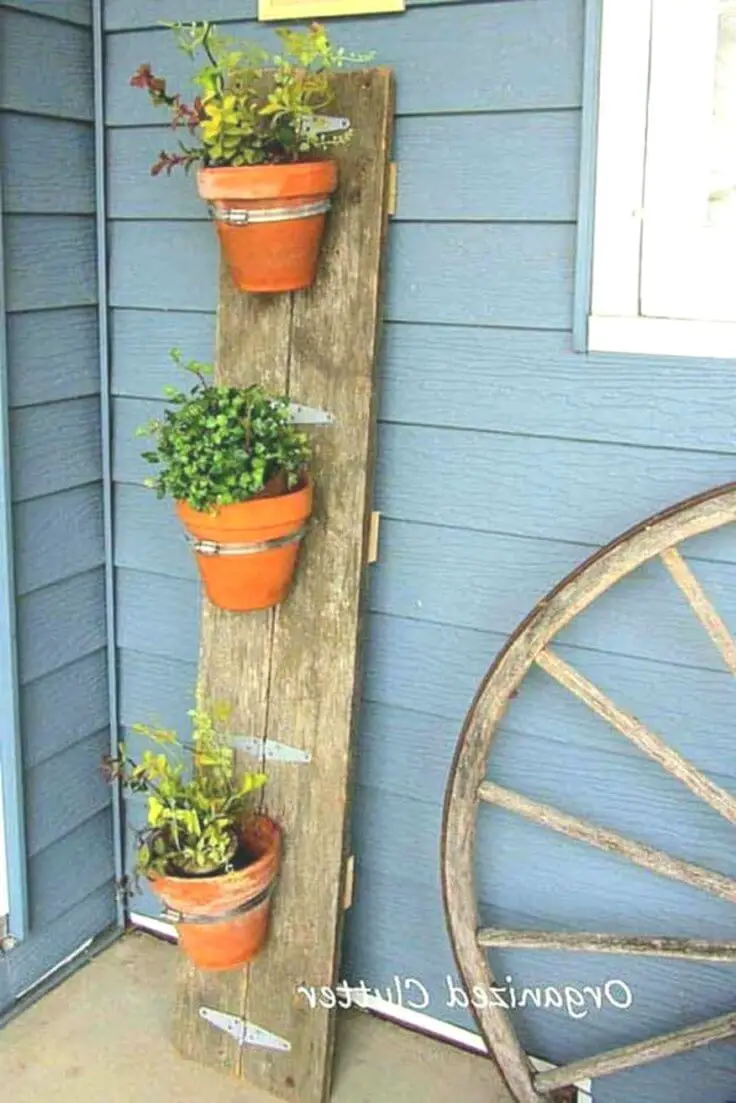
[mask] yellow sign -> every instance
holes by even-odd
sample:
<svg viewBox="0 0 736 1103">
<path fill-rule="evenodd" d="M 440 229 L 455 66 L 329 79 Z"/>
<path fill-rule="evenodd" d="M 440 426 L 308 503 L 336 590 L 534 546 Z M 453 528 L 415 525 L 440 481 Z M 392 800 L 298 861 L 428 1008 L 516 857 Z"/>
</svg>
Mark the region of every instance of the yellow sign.
<svg viewBox="0 0 736 1103">
<path fill-rule="evenodd" d="M 364 14 L 387 13 L 405 11 L 406 0 L 258 0 L 258 17 L 260 21 L 305 19 Z"/>
</svg>

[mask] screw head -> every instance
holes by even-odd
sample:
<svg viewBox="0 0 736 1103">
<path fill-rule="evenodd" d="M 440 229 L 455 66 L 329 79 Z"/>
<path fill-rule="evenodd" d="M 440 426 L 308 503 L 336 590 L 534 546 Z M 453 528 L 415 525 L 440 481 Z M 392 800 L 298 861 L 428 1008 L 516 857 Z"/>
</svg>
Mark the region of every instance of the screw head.
<svg viewBox="0 0 736 1103">
<path fill-rule="evenodd" d="M 11 935 L 7 935 L 0 940 L 0 951 L 5 952 L 13 950 L 17 945 L 17 939 Z"/>
</svg>

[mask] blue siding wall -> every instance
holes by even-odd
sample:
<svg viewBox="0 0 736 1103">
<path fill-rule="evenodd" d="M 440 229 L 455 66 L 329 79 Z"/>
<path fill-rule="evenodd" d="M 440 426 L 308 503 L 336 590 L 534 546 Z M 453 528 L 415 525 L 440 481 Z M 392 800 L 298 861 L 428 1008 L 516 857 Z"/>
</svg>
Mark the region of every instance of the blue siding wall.
<svg viewBox="0 0 736 1103">
<path fill-rule="evenodd" d="M 734 475 L 732 366 L 708 362 L 578 355 L 571 349 L 584 17 L 583 0 L 489 2 L 413 3 L 403 16 L 339 20 L 335 36 L 395 67 L 398 83 L 399 204 L 390 234 L 376 502 L 383 515 L 380 562 L 373 568 L 353 831 L 358 872 L 344 965 L 349 978 L 385 988 L 395 975 L 421 979 L 431 994 L 430 1015 L 468 1027 L 468 1013 L 449 1005 L 445 977 L 454 972 L 441 905 L 438 852 L 443 788 L 460 725 L 478 683 L 506 636 L 546 590 L 593 549 L 648 513 Z M 127 79 L 141 61 L 186 86 L 188 67 L 156 20 L 209 17 L 234 21 L 230 30 L 264 37 L 248 0 L 107 0 L 107 108 L 118 635 L 122 722 L 151 718 L 183 725 L 197 668 L 198 590 L 191 561 L 170 510 L 147 494 L 133 429 L 156 410 L 163 385 L 172 381 L 166 351 L 176 343 L 193 356 L 212 356 L 217 248 L 191 180 L 151 180 L 147 169 L 167 135 L 160 118 Z M 731 830 L 538 672 L 513 704 L 494 753 L 493 773 L 501 782 L 704 864 L 736 874 Z M 731 681 L 657 565 L 638 572 L 570 628 L 559 646 L 572 662 L 725 785 L 734 787 Z M 537 830 L 501 812 L 482 810 L 478 883 L 484 921 L 515 925 L 734 936 L 733 908 Z M 492 965 L 517 985 L 597 985 L 617 976 L 630 984 L 635 1001 L 627 1011 L 610 1008 L 573 1021 L 561 1010 L 523 1010 L 515 1019 L 529 1051 L 559 1062 L 724 1012 L 734 1005 L 729 968 L 609 958 L 497 953 Z M 723 1103 L 734 1095 L 734 1048 L 720 1046 L 596 1083 L 596 1102 Z M 692 543 L 698 571 L 728 620 L 736 626 L 736 540 L 720 534 Z"/>
<path fill-rule="evenodd" d="M 115 920 L 114 863 L 110 794 L 99 774 L 99 758 L 108 744 L 108 700 L 105 660 L 104 553 L 101 480 L 95 224 L 92 37 L 90 0 L 65 0 L 53 3 L 0 4 L 0 140 L 3 196 L 10 447 L 17 615 L 19 688 L 30 906 L 28 939 L 0 961 L 0 1012 L 44 973 Z"/>
</svg>

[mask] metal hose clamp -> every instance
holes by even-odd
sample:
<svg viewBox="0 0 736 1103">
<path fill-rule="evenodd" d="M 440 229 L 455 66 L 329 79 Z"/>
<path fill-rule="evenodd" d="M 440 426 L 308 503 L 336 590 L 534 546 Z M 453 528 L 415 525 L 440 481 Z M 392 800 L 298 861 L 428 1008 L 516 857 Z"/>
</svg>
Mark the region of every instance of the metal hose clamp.
<svg viewBox="0 0 736 1103">
<path fill-rule="evenodd" d="M 215 541 L 189 538 L 194 551 L 199 554 L 207 556 L 241 556 L 262 553 L 299 542 L 305 534 L 306 526 L 303 526 L 296 531 L 280 537 L 260 542 L 244 544 L 230 543 L 219 543 Z"/>
<path fill-rule="evenodd" d="M 319 200 L 292 207 L 252 208 L 221 208 L 210 205 L 210 210 L 213 218 L 217 221 L 232 225 L 241 225 L 287 221 L 309 218 L 326 213 L 331 208 L 331 202 L 329 198 Z"/>
</svg>

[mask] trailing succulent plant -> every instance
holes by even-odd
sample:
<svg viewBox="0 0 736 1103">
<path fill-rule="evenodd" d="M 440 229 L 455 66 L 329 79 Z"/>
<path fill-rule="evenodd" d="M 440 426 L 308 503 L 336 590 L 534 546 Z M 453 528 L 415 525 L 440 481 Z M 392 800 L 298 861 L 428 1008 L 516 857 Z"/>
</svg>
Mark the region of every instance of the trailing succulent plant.
<svg viewBox="0 0 736 1103">
<path fill-rule="evenodd" d="M 137 762 L 131 757 L 125 744 L 120 743 L 116 757 L 107 756 L 103 761 L 103 771 L 108 780 L 120 782 L 125 791 L 147 796 L 147 826 L 138 832 L 137 871 L 140 875 L 192 875 L 226 871 L 235 859 L 243 821 L 250 807 L 252 796 L 266 782 L 266 774 L 248 772 L 236 782 L 234 774 L 234 753 L 231 738 L 220 730 L 232 712 L 228 706 L 206 704 L 198 693 L 196 705 L 188 714 L 192 721 L 192 741 L 182 741 L 174 731 L 142 724 L 134 724 L 131 732 L 151 740 L 165 750 L 158 752 L 146 749 Z"/>
<path fill-rule="evenodd" d="M 351 130 L 323 133 L 318 130 L 317 118 L 332 101 L 332 74 L 347 64 L 368 62 L 373 55 L 351 53 L 332 45 L 324 27 L 316 23 L 304 30 L 276 29 L 281 49 L 272 53 L 253 43 L 238 41 L 222 35 L 211 22 L 165 23 L 174 32 L 179 48 L 193 60 L 202 57 L 205 62 L 192 78 L 199 92 L 191 105 L 184 102 L 180 93 L 169 93 L 166 81 L 153 73 L 150 64 L 142 64 L 130 80 L 131 85 L 147 90 L 153 104 L 170 110 L 172 128 L 186 128 L 192 137 L 190 145 L 180 140 L 178 153 L 162 151 L 152 169 L 153 176 L 181 165 L 188 171 L 194 164 L 213 167 L 287 163 L 322 155 L 336 144 L 344 144 L 351 139 Z"/>
<path fill-rule="evenodd" d="M 214 384 L 208 380 L 213 370 L 212 365 L 195 361 L 185 362 L 180 351 L 173 349 L 170 354 L 175 363 L 196 378 L 196 384 L 187 392 L 172 386 L 165 388 L 164 394 L 171 404 L 160 419 L 155 419 L 138 429 L 137 435 L 153 437 L 156 448 L 141 453 L 144 459 L 157 467 L 157 474 L 145 481 L 162 498 L 168 495 L 187 503 L 195 510 L 214 512 L 220 507 L 248 500 L 263 490 L 271 480 L 283 475 L 283 493 L 302 483 L 310 452 L 307 436 L 298 431 L 291 422 L 288 398 L 270 395 L 258 385 L 241 388 Z"/>
</svg>

